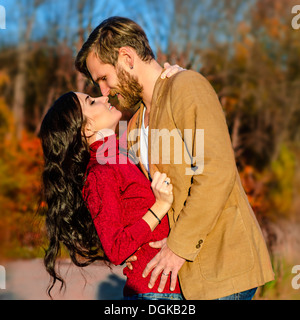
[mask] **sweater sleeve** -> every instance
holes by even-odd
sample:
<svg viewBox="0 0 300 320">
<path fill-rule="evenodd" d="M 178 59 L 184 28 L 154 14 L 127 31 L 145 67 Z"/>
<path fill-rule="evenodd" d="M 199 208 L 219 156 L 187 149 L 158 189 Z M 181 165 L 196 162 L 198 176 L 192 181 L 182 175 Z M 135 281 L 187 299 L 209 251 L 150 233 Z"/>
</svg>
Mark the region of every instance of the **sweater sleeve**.
<svg viewBox="0 0 300 320">
<path fill-rule="evenodd" d="M 101 170 L 92 170 L 88 176 L 85 187 L 85 199 L 89 210 L 92 216 L 96 230 L 105 253 L 110 261 L 116 265 L 121 264 L 137 250 L 142 244 L 149 242 L 152 233 L 150 227 L 142 218 L 131 225 L 125 226 L 122 224 L 124 215 L 123 212 L 124 209 L 121 204 L 121 195 L 118 180 L 115 171 L 108 166 L 102 166 Z"/>
</svg>

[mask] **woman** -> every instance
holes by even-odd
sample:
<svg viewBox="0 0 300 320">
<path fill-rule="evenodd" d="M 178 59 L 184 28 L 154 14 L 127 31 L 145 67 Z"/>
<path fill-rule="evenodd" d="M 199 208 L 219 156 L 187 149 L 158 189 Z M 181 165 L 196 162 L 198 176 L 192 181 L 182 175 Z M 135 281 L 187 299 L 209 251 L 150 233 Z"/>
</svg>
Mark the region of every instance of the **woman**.
<svg viewBox="0 0 300 320">
<path fill-rule="evenodd" d="M 168 277 L 167 283 L 163 292 L 158 292 L 158 284 L 150 290 L 148 286 L 150 276 L 143 279 L 142 273 L 148 263 L 156 254 L 158 249 L 151 248 L 148 243 L 166 238 L 169 231 L 168 219 L 166 215 L 173 201 L 172 186 L 165 174 L 156 173 L 151 184 L 133 163 L 126 157 L 126 153 L 119 152 L 115 131 L 122 113 L 108 103 L 108 98 L 102 97 L 94 99 L 85 94 L 70 92 L 59 98 L 49 110 L 42 123 L 40 133 L 44 153 L 45 165 L 43 176 L 44 196 L 49 208 L 45 217 L 50 242 L 44 260 L 46 268 L 52 279 L 52 284 L 48 290 L 49 295 L 56 281 L 60 281 L 63 287 L 65 281 L 56 273 L 55 264 L 62 242 L 68 250 L 72 261 L 78 266 L 83 267 L 97 260 L 107 260 L 117 265 L 122 263 L 134 253 L 138 258 L 132 270 L 125 268 L 124 273 L 128 278 L 123 292 L 126 299 L 182 299 L 178 282 L 174 292 L 170 291 L 170 275 L 162 272 L 161 277 Z"/>
</svg>

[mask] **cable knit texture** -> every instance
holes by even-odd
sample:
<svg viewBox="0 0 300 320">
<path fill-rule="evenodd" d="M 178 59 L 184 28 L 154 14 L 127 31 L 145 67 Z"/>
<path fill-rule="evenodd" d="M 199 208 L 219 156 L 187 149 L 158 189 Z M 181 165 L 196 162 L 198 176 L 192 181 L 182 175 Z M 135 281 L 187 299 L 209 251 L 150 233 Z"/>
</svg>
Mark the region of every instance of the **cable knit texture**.
<svg viewBox="0 0 300 320">
<path fill-rule="evenodd" d="M 119 151 L 119 147 L 118 140 L 115 135 L 103 138 L 104 140 L 95 142 L 90 146 L 91 152 L 91 158 L 87 170 L 87 178 L 83 192 L 83 196 L 94 221 L 95 226 L 106 255 L 113 264 L 118 265 L 122 264 L 128 257 L 135 253 L 137 257 L 137 261 L 133 262 L 133 271 L 125 267 L 123 273 L 128 277 L 124 289 L 124 295 L 129 296 L 135 294 L 153 292 L 157 293 L 158 286 L 160 281 L 160 275 L 154 287 L 149 290 L 148 285 L 151 273 L 147 278 L 142 278 L 142 273 L 148 263 L 160 250 L 151 248 L 148 243 L 152 241 L 162 240 L 168 236 L 169 230 L 169 224 L 167 214 L 162 220 L 161 224 L 152 232 L 149 226 L 142 218 L 149 208 L 154 204 L 155 200 L 151 187 L 151 183 L 134 164 L 130 162 L 126 155 L 126 151 Z M 170 293 L 170 275 L 165 287 L 164 293 Z M 180 293 L 178 281 L 174 293 Z"/>
</svg>

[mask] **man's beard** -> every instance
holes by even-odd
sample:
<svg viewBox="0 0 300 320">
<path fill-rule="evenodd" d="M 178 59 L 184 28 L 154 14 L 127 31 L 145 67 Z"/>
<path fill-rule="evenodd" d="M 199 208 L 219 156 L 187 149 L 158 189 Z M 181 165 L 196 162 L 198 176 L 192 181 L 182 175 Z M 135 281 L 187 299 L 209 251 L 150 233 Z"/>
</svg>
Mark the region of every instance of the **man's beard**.
<svg viewBox="0 0 300 320">
<path fill-rule="evenodd" d="M 137 78 L 132 76 L 126 71 L 122 68 L 117 65 L 116 67 L 116 71 L 119 83 L 118 84 L 117 89 L 113 90 L 112 90 L 111 94 L 113 95 L 117 93 L 119 93 L 122 97 L 123 98 L 119 99 L 120 107 L 128 109 L 131 109 L 135 107 L 137 103 L 139 103 L 142 99 L 142 97 L 143 87 L 138 83 Z"/>
</svg>

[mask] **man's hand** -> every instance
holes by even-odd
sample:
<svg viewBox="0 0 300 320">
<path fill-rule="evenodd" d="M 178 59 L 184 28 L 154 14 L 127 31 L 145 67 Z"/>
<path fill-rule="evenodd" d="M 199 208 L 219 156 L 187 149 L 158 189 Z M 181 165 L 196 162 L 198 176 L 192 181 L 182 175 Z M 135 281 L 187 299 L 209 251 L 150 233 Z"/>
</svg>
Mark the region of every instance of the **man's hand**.
<svg viewBox="0 0 300 320">
<path fill-rule="evenodd" d="M 167 62 L 165 63 L 164 64 L 164 69 L 166 69 L 161 75 L 161 79 L 169 78 L 179 72 L 182 71 L 187 70 L 177 65 L 178 64 L 172 66 Z"/>
<path fill-rule="evenodd" d="M 159 293 L 163 291 L 168 278 L 171 272 L 171 279 L 170 290 L 173 291 L 175 290 L 177 278 L 177 275 L 180 269 L 186 260 L 178 256 L 170 250 L 167 244 L 167 238 L 160 241 L 149 243 L 150 246 L 154 248 L 161 248 L 160 252 L 148 263 L 143 273 L 143 277 L 147 277 L 152 270 L 151 277 L 148 286 L 150 289 L 153 288 L 158 276 L 163 272 L 160 283 L 158 289 Z"/>
</svg>

